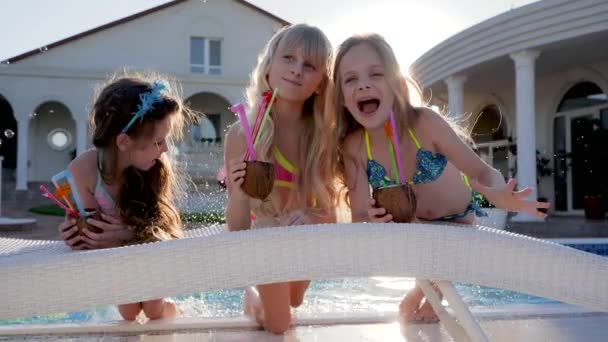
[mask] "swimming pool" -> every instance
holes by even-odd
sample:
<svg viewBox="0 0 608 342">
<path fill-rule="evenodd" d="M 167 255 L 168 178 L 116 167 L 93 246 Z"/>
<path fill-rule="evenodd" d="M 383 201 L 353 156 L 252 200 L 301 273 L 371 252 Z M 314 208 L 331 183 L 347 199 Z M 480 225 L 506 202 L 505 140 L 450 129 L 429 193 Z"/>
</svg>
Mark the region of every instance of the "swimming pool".
<svg viewBox="0 0 608 342">
<path fill-rule="evenodd" d="M 371 278 L 356 278 L 321 280 L 312 282 L 311 287 L 306 296 L 304 304 L 297 311 L 308 315 L 364 313 L 368 314 L 394 312 L 406 292 L 414 286 L 413 278 L 373 277 Z M 242 315 L 242 289 L 238 288 L 176 297 L 175 299 L 183 313 L 183 317 L 234 317 Z M 497 308 L 513 304 L 543 304 L 556 302 L 542 298 L 509 291 L 465 284 L 456 284 L 456 288 L 470 307 Z M 0 325 L 18 325 L 68 323 L 93 323 L 119 320 L 120 316 L 114 306 L 108 306 L 89 310 L 82 310 L 73 312 L 11 320 L 0 321 Z M 559 243 L 599 255 L 608 256 L 608 241 L 580 239 L 578 240 L 557 240 Z"/>
</svg>

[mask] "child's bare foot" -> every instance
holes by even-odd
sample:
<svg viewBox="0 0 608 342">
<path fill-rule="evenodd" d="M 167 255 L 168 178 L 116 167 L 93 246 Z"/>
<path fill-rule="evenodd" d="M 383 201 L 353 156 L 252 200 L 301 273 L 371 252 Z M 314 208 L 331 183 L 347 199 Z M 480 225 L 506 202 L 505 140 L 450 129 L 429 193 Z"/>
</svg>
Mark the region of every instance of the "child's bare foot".
<svg viewBox="0 0 608 342">
<path fill-rule="evenodd" d="M 439 322 L 439 318 L 437 314 L 436 314 L 429 301 L 425 299 L 424 303 L 420 308 L 414 315 L 414 320 L 417 321 L 427 323 L 437 323 Z"/>
<path fill-rule="evenodd" d="M 406 322 L 410 322 L 415 321 L 415 318 L 418 311 L 421 299 L 419 295 L 413 291 L 410 291 L 402 300 L 399 306 L 399 314 L 402 319 Z"/>
<path fill-rule="evenodd" d="M 255 320 L 255 321 L 261 325 L 263 324 L 262 313 L 262 305 L 257 291 L 254 287 L 250 286 L 250 287 L 245 288 L 244 295 L 244 314 Z"/>
</svg>

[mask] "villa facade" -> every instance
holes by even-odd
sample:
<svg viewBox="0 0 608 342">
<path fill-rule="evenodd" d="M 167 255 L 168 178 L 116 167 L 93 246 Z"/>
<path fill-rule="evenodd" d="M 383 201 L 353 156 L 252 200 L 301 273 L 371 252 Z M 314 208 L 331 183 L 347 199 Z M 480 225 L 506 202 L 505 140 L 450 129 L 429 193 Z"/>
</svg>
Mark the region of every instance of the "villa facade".
<svg viewBox="0 0 608 342">
<path fill-rule="evenodd" d="M 444 109 L 471 129 L 479 152 L 486 161 L 500 170 L 505 177 L 515 177 L 519 185 L 533 187 L 537 197 L 551 202 L 551 214 L 580 215 L 587 209 L 608 197 L 608 81 L 608 0 L 543 0 L 496 16 L 455 35 L 428 51 L 412 65 L 410 72 L 420 83 L 432 104 Z M 534 220 L 529 215 L 519 214 L 513 219 L 524 221 Z"/>
<path fill-rule="evenodd" d="M 124 68 L 137 71 L 154 71 L 177 80 L 183 88 L 181 93 L 192 109 L 205 114 L 202 124 L 191 129 L 185 143 L 180 146 L 181 158 L 190 169 L 195 168 L 201 177 L 208 177 L 218 169 L 222 153 L 222 140 L 226 127 L 236 119 L 229 109 L 230 104 L 244 101 L 244 90 L 251 70 L 256 63 L 258 54 L 270 37 L 287 22 L 245 1 L 238 0 L 218 1 L 176 0 L 79 34 L 4 61 L 0 65 L 0 155 L 4 156 L 4 174 L 15 179 L 16 190 L 27 190 L 29 182 L 48 181 L 51 176 L 65 168 L 74 156 L 89 148 L 88 115 L 95 87 L 116 72 Z"/>
</svg>

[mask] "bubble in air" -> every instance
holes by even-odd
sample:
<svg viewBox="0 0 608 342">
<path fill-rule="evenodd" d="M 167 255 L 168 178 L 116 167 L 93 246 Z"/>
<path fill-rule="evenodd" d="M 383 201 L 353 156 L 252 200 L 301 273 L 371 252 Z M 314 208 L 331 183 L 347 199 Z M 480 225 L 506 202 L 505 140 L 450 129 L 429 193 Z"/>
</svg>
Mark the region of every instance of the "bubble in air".
<svg viewBox="0 0 608 342">
<path fill-rule="evenodd" d="M 31 119 L 32 118 L 33 118 L 37 116 L 37 114 L 38 113 L 34 112 L 29 115 Z"/>
<path fill-rule="evenodd" d="M 44 47 L 40 47 L 39 50 L 39 51 L 43 52 L 48 51 L 48 47 L 46 46 L 42 46 Z"/>
<path fill-rule="evenodd" d="M 0 148 L 2 145 L 2 139 L 0 139 Z"/>
<path fill-rule="evenodd" d="M 5 66 L 6 66 L 10 65 L 10 61 L 9 60 L 5 60 L 3 61 L 2 62 L 1 60 L 0 65 Z"/>
<path fill-rule="evenodd" d="M 14 131 L 10 130 L 11 129 L 6 129 L 4 132 L 4 136 L 9 139 L 14 137 L 15 135 Z"/>
</svg>

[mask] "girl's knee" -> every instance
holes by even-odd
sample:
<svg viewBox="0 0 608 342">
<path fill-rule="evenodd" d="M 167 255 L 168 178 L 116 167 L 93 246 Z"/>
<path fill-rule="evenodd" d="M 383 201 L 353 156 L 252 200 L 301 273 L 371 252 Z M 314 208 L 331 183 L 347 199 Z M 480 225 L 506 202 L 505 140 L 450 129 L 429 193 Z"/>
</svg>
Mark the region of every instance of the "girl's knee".
<svg viewBox="0 0 608 342">
<path fill-rule="evenodd" d="M 163 313 L 164 305 L 165 304 L 163 299 L 158 299 L 160 300 L 154 300 L 143 302 L 142 308 L 146 317 L 152 320 L 158 319 L 162 318 Z"/>
<path fill-rule="evenodd" d="M 158 299 L 144 302 L 142 306 L 145 314 L 150 320 L 154 320 L 164 318 L 173 318 L 177 315 L 177 311 L 174 303 L 169 301 L 165 299 Z"/>
<path fill-rule="evenodd" d="M 124 320 L 133 321 L 135 320 L 140 311 L 141 311 L 142 307 L 141 303 L 133 303 L 131 304 L 126 304 L 120 305 L 118 306 L 118 310 L 120 314 Z"/>
</svg>

